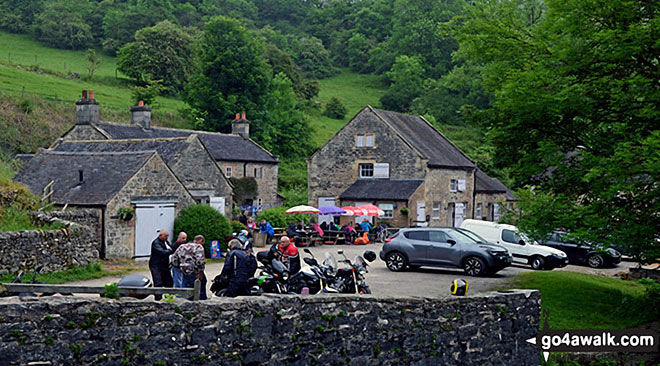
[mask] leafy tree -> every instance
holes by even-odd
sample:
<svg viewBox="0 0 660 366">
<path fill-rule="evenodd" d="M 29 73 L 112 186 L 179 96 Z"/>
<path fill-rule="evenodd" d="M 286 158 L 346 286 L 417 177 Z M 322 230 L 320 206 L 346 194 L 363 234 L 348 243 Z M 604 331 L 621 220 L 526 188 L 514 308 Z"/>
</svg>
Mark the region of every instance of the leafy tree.
<svg viewBox="0 0 660 366">
<path fill-rule="evenodd" d="M 186 101 L 204 117 L 204 127 L 211 130 L 229 132 L 231 123 L 231 117 L 238 111 L 258 111 L 254 114 L 258 117 L 262 108 L 264 97 L 269 93 L 271 72 L 264 57 L 264 46 L 260 39 L 235 20 L 220 16 L 214 18 L 206 24 L 198 51 L 199 67 L 187 86 Z M 254 126 L 259 131 L 260 120 L 251 118 Z"/>
<path fill-rule="evenodd" d="M 308 77 L 321 79 L 333 75 L 335 71 L 330 61 L 330 56 L 320 39 L 313 37 L 303 37 L 298 42 L 297 49 L 294 57 L 296 65 L 300 66 Z"/>
<path fill-rule="evenodd" d="M 65 0 L 47 3 L 43 12 L 37 17 L 34 28 L 37 39 L 52 47 L 68 49 L 84 49 L 90 46 L 93 41 L 93 36 L 91 32 L 91 27 L 84 21 L 84 15 L 88 13 L 88 8 L 82 6 L 85 4 L 79 4 Z"/>
<path fill-rule="evenodd" d="M 369 52 L 373 46 L 373 42 L 363 35 L 359 33 L 355 33 L 348 41 L 347 51 L 349 64 L 352 70 L 364 73 L 370 71 L 369 64 L 370 53 Z"/>
<path fill-rule="evenodd" d="M 101 59 L 97 56 L 96 51 L 93 49 L 88 49 L 87 52 L 87 59 L 89 63 L 87 67 L 88 69 L 88 78 L 90 81 L 93 77 L 95 71 L 101 63 Z"/>
<path fill-rule="evenodd" d="M 380 99 L 383 108 L 401 112 L 409 112 L 413 99 L 419 95 L 422 89 L 424 80 L 424 68 L 420 57 L 410 57 L 405 55 L 397 57 L 395 62 L 390 71 L 385 74 L 392 82 L 388 90 Z"/>
<path fill-rule="evenodd" d="M 182 231 L 187 233 L 189 238 L 193 238 L 197 235 L 202 235 L 206 238 L 204 244 L 206 257 L 210 257 L 210 244 L 211 240 L 220 240 L 221 244 L 225 243 L 224 238 L 231 234 L 231 227 L 227 218 L 215 209 L 208 205 L 204 204 L 196 204 L 188 207 L 181 212 L 178 218 L 175 219 L 174 226 L 174 232 L 177 233 Z M 222 250 L 227 250 L 224 246 Z"/>
<path fill-rule="evenodd" d="M 135 40 L 134 37 L 137 31 L 143 28 L 153 26 L 159 22 L 165 20 L 176 21 L 174 14 L 174 8 L 168 0 L 159 0 L 155 1 L 139 1 L 132 5 L 123 5 L 116 6 L 109 10 L 104 17 L 103 22 L 103 27 L 105 38 L 105 42 L 108 46 L 108 50 L 115 52 L 122 46 Z M 111 50 L 109 45 L 115 45 L 117 49 Z"/>
<path fill-rule="evenodd" d="M 347 112 L 346 108 L 337 97 L 332 97 L 328 103 L 323 113 L 326 116 L 335 119 L 343 119 Z"/>
<path fill-rule="evenodd" d="M 156 97 L 163 94 L 164 90 L 166 89 L 159 80 L 146 79 L 143 86 L 137 86 L 133 87 L 132 94 L 133 101 L 136 106 L 139 101 L 143 101 L 147 105 L 154 105 L 156 101 Z"/>
<path fill-rule="evenodd" d="M 35 20 L 36 16 L 40 13 L 43 7 L 43 0 L 5 0 L 0 3 L 0 29 L 13 33 L 28 33 Z"/>
<path fill-rule="evenodd" d="M 142 29 L 135 33 L 135 41 L 119 49 L 117 62 L 119 71 L 136 80 L 139 85 L 144 85 L 147 80 L 159 79 L 166 88 L 173 94 L 182 90 L 190 75 L 193 65 L 192 37 L 178 26 L 168 21 L 162 21 L 154 26 Z"/>
<path fill-rule="evenodd" d="M 660 30 L 660 3 L 641 1 L 613 2 L 605 6 L 598 0 L 517 0 L 505 2 L 483 2 L 469 8 L 465 17 L 457 19 L 454 34 L 460 45 L 457 57 L 473 61 L 487 91 L 494 94 L 493 107 L 473 112 L 474 118 L 490 130 L 496 147 L 496 163 L 509 168 L 518 185 L 533 184 L 547 195 L 572 204 L 560 207 L 569 213 L 557 216 L 567 218 L 560 224 L 585 240 L 612 245 L 628 245 L 637 259 L 646 260 L 657 255 L 660 203 L 658 195 L 658 154 L 651 149 L 657 148 L 660 125 L 660 71 L 656 63 L 660 45 L 650 41 Z M 528 215 L 544 214 L 538 209 L 530 209 Z"/>
</svg>

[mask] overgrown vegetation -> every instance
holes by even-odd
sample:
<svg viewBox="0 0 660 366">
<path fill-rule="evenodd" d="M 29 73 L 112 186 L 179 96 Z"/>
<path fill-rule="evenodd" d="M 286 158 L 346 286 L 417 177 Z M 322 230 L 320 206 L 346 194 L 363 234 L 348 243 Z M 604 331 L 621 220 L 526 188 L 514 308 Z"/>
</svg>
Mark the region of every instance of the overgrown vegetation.
<svg viewBox="0 0 660 366">
<path fill-rule="evenodd" d="M 534 271 L 520 274 L 511 281 L 510 288 L 540 289 L 542 300 L 542 309 L 549 311 L 548 323 L 551 329 L 624 329 L 653 321 L 660 318 L 660 313 L 656 304 L 659 299 L 658 284 L 651 285 L 648 281 L 637 282 L 586 274 L 563 271 Z"/>
</svg>

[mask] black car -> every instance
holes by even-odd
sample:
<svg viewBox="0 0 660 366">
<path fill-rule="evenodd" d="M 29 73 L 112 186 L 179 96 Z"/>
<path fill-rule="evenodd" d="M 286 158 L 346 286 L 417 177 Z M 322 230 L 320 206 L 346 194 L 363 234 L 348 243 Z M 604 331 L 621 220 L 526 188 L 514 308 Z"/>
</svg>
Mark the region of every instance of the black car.
<svg viewBox="0 0 660 366">
<path fill-rule="evenodd" d="M 585 264 L 593 268 L 597 268 L 607 266 L 614 266 L 621 262 L 621 254 L 612 248 L 604 249 L 595 248 L 589 245 L 576 243 L 568 239 L 566 233 L 557 231 L 552 233 L 550 237 L 546 240 L 539 241 L 540 244 L 561 250 L 567 254 L 570 263 L 581 264 Z"/>
</svg>

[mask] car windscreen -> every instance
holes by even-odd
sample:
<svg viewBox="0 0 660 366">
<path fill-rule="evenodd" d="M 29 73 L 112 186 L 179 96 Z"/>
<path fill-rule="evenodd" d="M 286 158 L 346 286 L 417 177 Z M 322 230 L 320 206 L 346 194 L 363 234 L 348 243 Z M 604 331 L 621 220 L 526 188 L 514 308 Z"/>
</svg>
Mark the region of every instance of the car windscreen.
<svg viewBox="0 0 660 366">
<path fill-rule="evenodd" d="M 460 244 L 464 244 L 473 245 L 478 244 L 478 242 L 469 236 L 464 233 L 464 232 L 456 230 L 448 230 L 446 233 L 454 240 L 458 243 Z"/>
<path fill-rule="evenodd" d="M 483 243 L 483 244 L 487 243 L 487 240 L 475 233 L 471 231 L 464 229 L 456 229 L 457 231 L 466 236 L 467 236 L 472 239 L 478 243 Z"/>
</svg>

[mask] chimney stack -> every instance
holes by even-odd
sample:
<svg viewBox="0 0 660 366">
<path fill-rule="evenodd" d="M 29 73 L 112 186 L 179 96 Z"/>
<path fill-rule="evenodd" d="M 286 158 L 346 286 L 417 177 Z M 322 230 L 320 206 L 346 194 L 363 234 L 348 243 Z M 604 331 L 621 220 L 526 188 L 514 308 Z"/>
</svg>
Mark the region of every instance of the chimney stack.
<svg viewBox="0 0 660 366">
<path fill-rule="evenodd" d="M 249 138 L 249 128 L 250 122 L 246 118 L 246 113 L 242 111 L 242 114 L 236 112 L 236 116 L 232 123 L 232 134 L 239 135 L 247 139 Z"/>
<path fill-rule="evenodd" d="M 76 125 L 85 125 L 94 124 L 99 122 L 98 107 L 99 103 L 94 99 L 94 90 L 83 90 L 81 99 L 76 102 Z"/>
<path fill-rule="evenodd" d="M 131 124 L 140 126 L 144 129 L 150 129 L 151 115 L 151 108 L 145 106 L 143 100 L 139 100 L 138 106 L 133 107 L 130 109 L 131 113 Z"/>
</svg>

